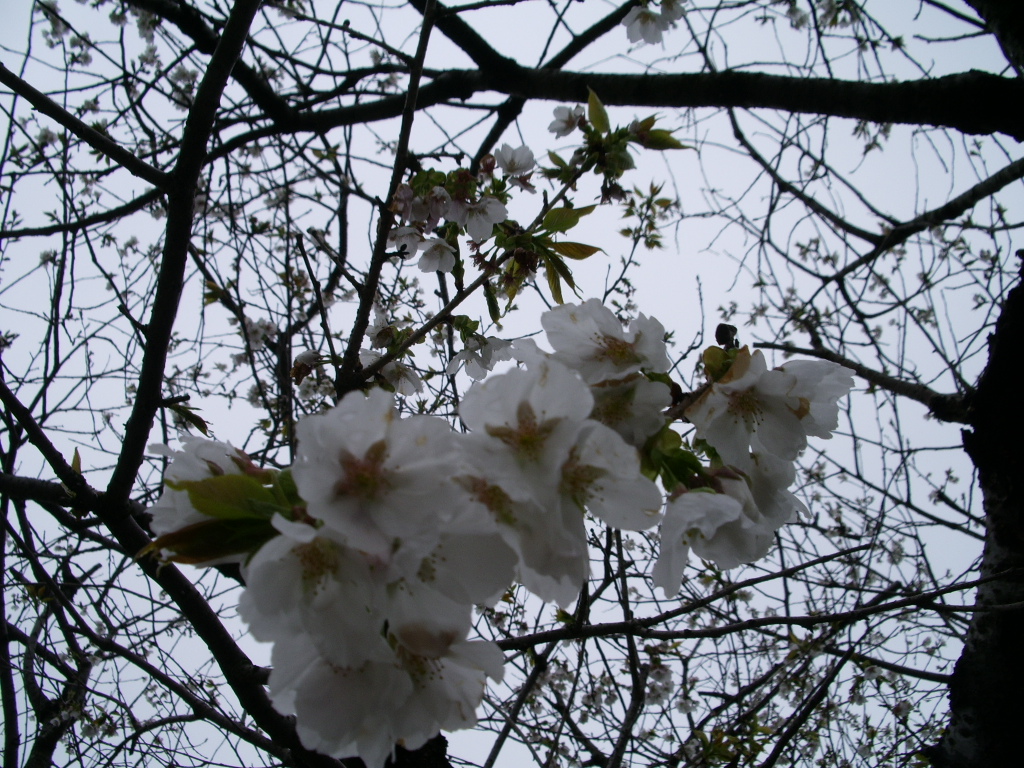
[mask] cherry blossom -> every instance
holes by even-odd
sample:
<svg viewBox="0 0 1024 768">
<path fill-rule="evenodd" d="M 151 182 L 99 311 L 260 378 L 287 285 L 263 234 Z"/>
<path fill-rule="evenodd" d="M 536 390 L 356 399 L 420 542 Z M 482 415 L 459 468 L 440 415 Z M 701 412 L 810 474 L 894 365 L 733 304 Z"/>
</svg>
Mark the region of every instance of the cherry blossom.
<svg viewBox="0 0 1024 768">
<path fill-rule="evenodd" d="M 384 365 L 379 374 L 396 393 L 405 396 L 411 396 L 422 390 L 423 381 L 416 371 L 406 364 L 397 361 L 393 361 Z M 362 350 L 359 354 L 360 363 L 365 367 L 372 365 L 384 356 L 372 350 Z"/>
<path fill-rule="evenodd" d="M 473 336 L 466 340 L 464 349 L 453 357 L 446 369 L 446 373 L 450 375 L 456 373 L 461 365 L 465 364 L 466 373 L 475 380 L 482 380 L 492 368 L 496 362 L 512 359 L 512 343 L 492 336 L 488 337 Z"/>
<path fill-rule="evenodd" d="M 460 416 L 473 433 L 463 441 L 475 464 L 482 464 L 483 475 L 497 481 L 515 498 L 536 500 L 535 494 L 558 487 L 560 472 L 591 410 L 593 401 L 588 388 L 573 372 L 556 361 L 544 359 L 528 370 L 517 369 L 491 378 L 473 386 L 464 398 L 459 410 Z"/>
<path fill-rule="evenodd" d="M 384 309 L 377 301 L 372 306 L 373 320 L 367 327 L 366 336 L 372 346 L 376 348 L 388 348 L 395 338 L 398 325 L 390 322 Z"/>
<path fill-rule="evenodd" d="M 669 502 L 661 529 L 661 547 L 659 557 L 652 574 L 654 584 L 662 589 L 667 596 L 677 594 L 690 549 L 701 558 L 715 562 L 721 569 L 728 569 L 763 558 L 771 546 L 774 532 L 778 526 L 761 514 L 743 478 L 737 475 L 733 478 L 720 478 L 718 484 L 723 493 L 698 490 L 681 493 Z"/>
<path fill-rule="evenodd" d="M 541 320 L 549 341 L 555 350 L 554 357 L 579 373 L 588 384 L 624 377 L 642 370 L 652 372 L 665 372 L 670 368 L 664 340 L 665 330 L 659 321 L 641 314 L 631 322 L 627 332 L 614 314 L 596 299 L 591 299 L 579 305 L 565 304 L 543 314 Z"/>
<path fill-rule="evenodd" d="M 661 0 L 661 15 L 665 21 L 671 23 L 676 21 L 685 15 L 684 7 L 686 0 Z"/>
<path fill-rule="evenodd" d="M 627 35 L 630 42 L 638 42 L 642 41 L 647 44 L 655 44 L 663 42 L 663 32 L 669 27 L 670 22 L 656 11 L 646 6 L 637 6 L 632 8 L 621 23 L 627 27 Z"/>
<path fill-rule="evenodd" d="M 327 413 L 301 418 L 296 427 L 298 447 L 292 472 L 299 492 L 308 505 L 308 513 L 345 538 L 349 545 L 377 557 L 394 557 L 400 549 L 422 558 L 439 543 L 439 528 L 458 513 L 462 496 L 450 481 L 452 456 L 456 453 L 453 433 L 444 421 L 424 416 L 399 419 L 392 395 L 376 388 L 366 397 L 354 391 Z"/>
<path fill-rule="evenodd" d="M 419 250 L 420 245 L 424 239 L 418 227 L 408 226 L 393 228 L 388 235 L 388 244 L 404 258 L 408 258 Z"/>
<path fill-rule="evenodd" d="M 614 429 L 627 443 L 641 448 L 649 437 L 659 431 L 665 424 L 664 410 L 671 404 L 672 396 L 668 386 L 662 382 L 653 382 L 641 375 L 635 374 L 624 379 L 601 382 L 591 386 L 591 392 L 594 398 L 594 408 L 590 417 Z"/>
<path fill-rule="evenodd" d="M 580 106 L 561 106 L 554 109 L 554 119 L 548 126 L 549 131 L 555 133 L 556 138 L 566 136 L 573 132 L 578 127 L 581 120 L 584 116 L 584 109 Z"/>
<path fill-rule="evenodd" d="M 482 242 L 491 237 L 494 225 L 507 220 L 507 210 L 503 204 L 494 197 L 484 196 L 478 201 L 471 203 L 458 200 L 453 201 L 446 216 L 448 220 L 466 228 L 470 238 L 476 242 Z"/>
<path fill-rule="evenodd" d="M 697 426 L 698 435 L 713 445 L 725 463 L 741 466 L 747 462 L 754 433 L 764 450 L 786 460 L 794 460 L 806 446 L 808 434 L 828 439 L 838 424 L 838 399 L 847 393 L 854 383 L 849 369 L 827 361 L 794 361 L 774 370 L 768 370 L 763 354 L 758 350 L 752 354 L 744 347 L 723 377 L 714 383 L 686 412 L 686 417 Z"/>
<path fill-rule="evenodd" d="M 535 160 L 533 152 L 528 146 L 524 145 L 514 149 L 506 143 L 494 153 L 497 166 L 502 169 L 507 176 L 522 176 L 529 173 L 535 167 Z"/>
<path fill-rule="evenodd" d="M 640 473 L 639 455 L 634 447 L 628 444 L 614 431 L 600 423 L 590 422 L 584 428 L 568 459 L 561 468 L 560 494 L 577 505 L 581 512 L 585 508 L 611 526 L 628 530 L 643 530 L 651 527 L 659 521 L 662 504 L 662 496 L 656 485 Z"/>
<path fill-rule="evenodd" d="M 307 634 L 327 662 L 342 667 L 357 666 L 370 659 L 389 660 L 393 653 L 379 630 L 385 622 L 387 563 L 345 546 L 344 539 L 329 529 L 324 529 L 325 536 L 308 525 L 292 524 L 293 529 L 263 545 L 242 568 L 247 587 L 239 602 L 239 613 L 256 639 L 263 641 L 284 641 L 296 634 Z M 305 541 L 295 528 L 313 532 L 312 537 Z"/>
<path fill-rule="evenodd" d="M 427 239 L 421 245 L 424 251 L 418 263 L 418 268 L 424 272 L 442 272 L 449 273 L 454 269 L 456 262 L 454 249 L 444 240 L 436 237 Z"/>
<path fill-rule="evenodd" d="M 532 499 L 515 499 L 500 485 L 491 482 L 479 475 L 467 474 L 454 478 L 467 492 L 470 498 L 488 512 L 500 534 L 516 552 L 519 561 L 517 567 L 518 580 L 531 592 L 546 601 L 554 602 L 563 608 L 569 606 L 578 595 L 589 573 L 589 554 L 584 517 L 575 505 L 562 503 L 556 494 L 548 494 L 543 502 Z"/>
<path fill-rule="evenodd" d="M 425 198 L 415 198 L 412 209 L 414 220 L 421 222 L 424 232 L 431 232 L 447 214 L 453 199 L 443 187 L 434 186 Z"/>
</svg>

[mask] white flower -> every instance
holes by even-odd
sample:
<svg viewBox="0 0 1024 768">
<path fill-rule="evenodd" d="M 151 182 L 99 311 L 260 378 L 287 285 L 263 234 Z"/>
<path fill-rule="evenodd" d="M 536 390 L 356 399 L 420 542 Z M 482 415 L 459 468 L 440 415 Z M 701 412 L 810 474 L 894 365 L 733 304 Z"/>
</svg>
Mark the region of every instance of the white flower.
<svg viewBox="0 0 1024 768">
<path fill-rule="evenodd" d="M 685 15 L 684 7 L 686 0 L 662 0 L 661 5 L 661 14 L 666 23 L 670 24 L 681 18 Z"/>
<path fill-rule="evenodd" d="M 646 6 L 637 6 L 632 8 L 622 22 L 627 28 L 627 34 L 630 42 L 643 42 L 649 44 L 661 43 L 663 39 L 663 33 L 671 24 L 662 15 Z"/>
<path fill-rule="evenodd" d="M 679 590 L 692 542 L 695 538 L 714 536 L 722 526 L 740 520 L 742 513 L 742 507 L 729 497 L 718 494 L 695 492 L 687 492 L 669 501 L 661 528 L 661 543 L 659 556 L 652 573 L 653 584 L 662 589 L 666 597 L 674 596 Z"/>
<path fill-rule="evenodd" d="M 554 109 L 554 119 L 548 126 L 549 131 L 555 133 L 557 139 L 573 132 L 578 126 L 580 121 L 584 115 L 584 109 L 580 106 L 571 107 L 567 106 L 561 106 Z"/>
<path fill-rule="evenodd" d="M 439 545 L 420 563 L 415 577 L 424 585 L 462 605 L 495 605 L 512 581 L 518 557 L 498 532 L 493 520 L 478 505 L 467 505 L 464 514 L 457 517 L 450 527 L 466 531 L 458 533 L 443 533 Z"/>
<path fill-rule="evenodd" d="M 401 554 L 421 558 L 438 546 L 441 526 L 458 515 L 463 494 L 448 480 L 453 473 L 452 459 L 456 451 L 453 432 L 443 420 L 425 416 L 400 419 L 394 408 L 393 396 L 377 388 L 366 397 L 357 392 L 350 394 L 326 414 L 304 417 L 295 428 L 299 443 L 293 473 L 299 492 L 308 505 L 308 513 L 345 538 L 349 545 L 381 558 L 394 558 Z"/>
<path fill-rule="evenodd" d="M 521 176 L 531 172 L 535 165 L 534 155 L 528 146 L 524 145 L 514 149 L 507 143 L 495 152 L 495 161 L 507 176 Z"/>
<path fill-rule="evenodd" d="M 671 404 L 672 396 L 668 386 L 661 382 L 653 382 L 641 375 L 634 375 L 624 380 L 615 380 L 591 385 L 591 391 L 595 403 L 592 418 L 612 428 L 631 445 L 642 447 L 648 438 L 664 426 L 665 422 L 664 410 Z"/>
<path fill-rule="evenodd" d="M 239 602 L 239 614 L 255 638 L 262 641 L 287 641 L 296 634 L 307 634 L 325 660 L 338 667 L 359 666 L 368 660 L 387 661 L 393 654 L 381 632 L 386 617 L 387 597 L 385 589 L 386 567 L 365 554 L 345 546 L 337 535 L 324 528 L 328 535 L 319 535 L 312 526 L 284 521 L 285 533 L 264 544 L 242 568 L 247 587 Z M 311 533 L 311 537 L 302 535 L 302 528 Z"/>
<path fill-rule="evenodd" d="M 407 226 L 393 228 L 388 235 L 388 244 L 403 258 L 407 258 L 417 252 L 424 238 L 417 227 Z"/>
<path fill-rule="evenodd" d="M 273 666 L 269 681 L 270 694 L 275 708 L 283 714 L 296 714 L 296 731 L 306 748 L 337 757 L 360 756 L 369 768 L 382 768 L 401 735 L 392 721 L 396 703 L 406 701 L 412 693 L 413 683 L 396 658 L 385 661 L 367 661 L 356 667 L 337 667 L 324 658 L 309 635 L 300 633 L 275 642 L 271 658 Z"/>
<path fill-rule="evenodd" d="M 593 403 L 587 387 L 576 375 L 554 360 L 539 357 L 528 370 L 516 369 L 473 386 L 463 399 L 459 415 L 473 432 L 462 440 L 465 462 L 473 468 L 456 480 L 489 512 L 503 538 L 520 554 L 520 578 L 525 586 L 544 600 L 554 600 L 564 607 L 576 597 L 589 571 L 589 557 L 582 509 L 561 491 L 563 472 L 584 427 L 595 424 L 586 419 Z"/>
<path fill-rule="evenodd" d="M 715 448 L 725 463 L 745 468 L 755 433 L 764 450 L 791 462 L 806 447 L 808 434 L 828 438 L 838 424 L 838 399 L 848 393 L 853 384 L 852 372 L 834 363 L 808 360 L 794 361 L 769 372 L 762 352 L 751 353 L 744 346 L 724 377 L 713 383 L 700 399 L 686 410 L 686 416 L 697 428 L 697 433 Z"/>
<path fill-rule="evenodd" d="M 415 201 L 419 199 L 415 197 L 414 191 L 411 186 L 405 183 L 401 183 L 396 190 L 392 200 L 390 210 L 398 215 L 401 221 L 408 222 L 414 218 L 413 208 Z"/>
<path fill-rule="evenodd" d="M 747 462 L 736 466 L 748 477 L 751 494 L 761 514 L 776 527 L 792 521 L 801 513 L 807 515 L 808 511 L 804 504 L 788 490 L 795 480 L 796 475 L 794 463 L 777 457 L 761 449 L 751 453 Z"/>
<path fill-rule="evenodd" d="M 418 263 L 419 269 L 424 272 L 442 272 L 449 273 L 454 269 L 456 262 L 453 248 L 443 239 L 434 237 L 425 241 L 420 245 L 425 249 Z"/>
<path fill-rule="evenodd" d="M 793 516 L 794 507 L 781 505 L 765 510 L 759 504 L 746 477 L 727 467 L 712 472 L 717 494 L 700 489 L 683 493 L 670 500 L 661 529 L 661 552 L 653 573 L 654 584 L 662 588 L 668 597 L 677 593 L 690 548 L 701 558 L 715 562 L 719 568 L 727 569 L 758 560 L 770 550 L 775 531 Z"/>
<path fill-rule="evenodd" d="M 473 433 L 463 441 L 475 465 L 482 467 L 481 475 L 501 485 L 516 499 L 536 501 L 558 488 L 561 467 L 567 460 L 594 402 L 588 388 L 573 372 L 554 360 L 541 359 L 528 370 L 516 369 L 476 384 L 466 393 L 459 410 L 460 416 Z"/>
<path fill-rule="evenodd" d="M 550 494 L 544 504 L 531 499 L 521 500 L 512 498 L 502 486 L 489 482 L 485 477 L 467 474 L 455 478 L 472 499 L 488 512 L 501 535 L 518 555 L 518 578 L 525 587 L 543 600 L 557 603 L 561 607 L 567 607 L 576 599 L 589 573 L 589 552 L 583 515 L 573 504 L 562 504 L 555 494 Z"/>
<path fill-rule="evenodd" d="M 658 522 L 662 505 L 662 496 L 656 485 L 640 473 L 639 454 L 633 446 L 629 445 L 615 432 L 602 424 L 591 422 L 584 429 L 576 446 L 571 450 L 569 458 L 562 466 L 560 492 L 579 507 L 581 512 L 584 507 L 611 526 L 628 530 L 645 530 Z"/>
<path fill-rule="evenodd" d="M 475 203 L 469 203 L 459 200 L 453 201 L 446 215 L 448 220 L 466 228 L 471 240 L 481 243 L 491 237 L 494 225 L 507 220 L 507 209 L 500 201 L 493 197 L 485 196 Z"/>
<path fill-rule="evenodd" d="M 379 373 L 383 378 L 393 389 L 396 393 L 407 397 L 413 395 L 422 390 L 423 381 L 416 371 L 408 365 L 396 361 L 392 361 L 384 366 Z M 359 353 L 360 363 L 365 367 L 372 365 L 384 356 L 379 353 L 369 350 L 364 350 Z"/>
<path fill-rule="evenodd" d="M 640 315 L 630 323 L 629 331 L 624 330 L 615 315 L 597 299 L 591 299 L 580 305 L 565 304 L 543 313 L 541 322 L 555 351 L 554 358 L 580 373 L 588 384 L 614 379 L 620 379 L 642 370 L 652 372 L 667 372 L 669 365 L 664 339 L 664 327 L 655 319 Z"/>
<path fill-rule="evenodd" d="M 567 606 L 578 594 L 589 572 L 589 557 L 584 520 L 587 509 L 611 525 L 638 531 L 656 524 L 663 501 L 655 484 L 641 475 L 638 452 L 610 428 L 587 418 L 593 403 L 588 389 L 579 377 L 558 362 L 537 353 L 527 370 L 517 369 L 473 386 L 464 399 L 459 413 L 472 432 L 463 442 L 465 461 L 473 469 L 456 480 L 489 513 L 501 534 L 520 555 L 520 578 L 525 586 L 543 599 Z"/>
<path fill-rule="evenodd" d="M 386 348 L 394 341 L 397 325 L 390 322 L 389 321 L 386 313 L 379 303 L 375 302 L 372 307 L 373 315 L 373 320 L 367 327 L 366 335 L 371 345 L 376 348 Z"/>
<path fill-rule="evenodd" d="M 422 221 L 424 230 L 428 232 L 433 231 L 441 219 L 445 217 L 452 203 L 452 199 L 447 191 L 442 187 L 435 185 L 425 198 L 415 198 L 413 205 L 414 215 L 417 221 Z"/>
<path fill-rule="evenodd" d="M 482 380 L 497 362 L 511 359 L 512 353 L 512 343 L 495 337 L 483 337 L 473 336 L 466 341 L 464 350 L 453 357 L 446 369 L 446 373 L 450 375 L 456 373 L 461 365 L 465 362 L 466 373 L 475 380 Z"/>
<path fill-rule="evenodd" d="M 468 728 L 476 723 L 475 711 L 482 698 L 486 676 L 499 681 L 503 675 L 503 653 L 492 643 L 466 641 L 465 636 L 470 624 L 471 606 L 457 604 L 415 580 L 397 582 L 388 588 L 386 625 L 380 615 L 363 616 L 359 602 L 324 605 L 326 612 L 355 614 L 351 622 L 363 618 L 374 639 L 354 644 L 338 633 L 330 634 L 319 628 L 309 632 L 284 633 L 275 640 L 270 687 L 275 708 L 284 713 L 296 713 L 298 734 L 307 747 L 338 757 L 360 756 L 370 768 L 381 768 L 397 742 L 409 750 L 418 748 L 441 729 Z M 335 643 L 374 650 L 363 659 L 353 652 L 349 663 L 339 663 Z"/>
</svg>

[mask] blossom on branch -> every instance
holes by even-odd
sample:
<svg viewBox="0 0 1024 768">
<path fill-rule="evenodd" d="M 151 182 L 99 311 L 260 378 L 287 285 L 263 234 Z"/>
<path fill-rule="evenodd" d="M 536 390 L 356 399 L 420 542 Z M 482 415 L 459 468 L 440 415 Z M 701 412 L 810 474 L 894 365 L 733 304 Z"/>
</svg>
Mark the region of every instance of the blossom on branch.
<svg viewBox="0 0 1024 768">
<path fill-rule="evenodd" d="M 642 371 L 661 373 L 669 370 L 669 363 L 664 340 L 665 330 L 659 321 L 641 314 L 630 323 L 629 329 L 625 330 L 612 311 L 603 306 L 598 299 L 591 299 L 579 305 L 564 304 L 543 314 L 541 320 L 549 341 L 555 350 L 554 357 L 565 365 L 577 371 L 588 384 L 624 377 Z"/>
<path fill-rule="evenodd" d="M 555 133 L 556 138 L 560 138 L 568 135 L 579 127 L 580 121 L 584 119 L 584 111 L 582 107 L 577 105 L 573 107 L 565 106 L 556 107 L 554 110 L 554 119 L 548 126 L 549 131 Z"/>
<path fill-rule="evenodd" d="M 663 42 L 663 33 L 672 23 L 659 13 L 647 6 L 636 6 L 630 10 L 621 23 L 627 28 L 627 35 L 630 42 L 643 42 L 647 44 L 655 44 Z"/>
<path fill-rule="evenodd" d="M 391 559 L 401 554 L 421 559 L 438 544 L 441 526 L 455 517 L 461 505 L 461 495 L 450 482 L 451 458 L 455 453 L 454 434 L 443 420 L 423 416 L 401 419 L 395 409 L 393 396 L 377 388 L 364 397 L 360 392 L 351 393 L 326 414 L 304 417 L 295 428 L 299 442 L 292 474 L 311 517 L 322 521 L 325 527 L 344 537 L 349 545 L 374 556 Z"/>
<path fill-rule="evenodd" d="M 741 466 L 746 463 L 755 436 L 765 451 L 792 462 L 806 446 L 808 434 L 827 439 L 838 425 L 838 400 L 848 393 L 853 384 L 852 372 L 833 362 L 813 360 L 792 361 L 776 369 L 768 370 L 764 356 L 759 350 L 751 354 L 745 346 L 739 352 L 725 375 L 711 384 L 708 390 L 686 410 L 685 416 L 697 427 L 697 434 L 713 446 L 726 464 Z"/>
<path fill-rule="evenodd" d="M 505 221 L 508 215 L 505 207 L 497 198 L 485 196 L 479 200 L 471 203 L 463 200 L 453 200 L 446 215 L 447 220 L 453 222 L 466 229 L 471 240 L 480 243 L 490 238 L 493 232 L 494 225 Z"/>
</svg>

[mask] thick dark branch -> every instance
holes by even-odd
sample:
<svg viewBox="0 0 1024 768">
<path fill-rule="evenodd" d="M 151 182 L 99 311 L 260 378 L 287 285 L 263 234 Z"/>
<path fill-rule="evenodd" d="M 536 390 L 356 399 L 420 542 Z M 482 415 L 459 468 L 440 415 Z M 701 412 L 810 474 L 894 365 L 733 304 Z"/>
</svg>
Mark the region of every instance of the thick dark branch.
<svg viewBox="0 0 1024 768">
<path fill-rule="evenodd" d="M 1024 99 L 1024 82 L 975 71 L 924 80 L 884 83 L 869 83 L 817 78 L 800 78 L 741 72 L 659 75 L 627 75 L 529 69 L 510 62 L 493 71 L 450 70 L 419 90 L 418 109 L 455 100 L 467 100 L 475 94 L 489 91 L 529 99 L 586 103 L 590 86 L 606 105 L 624 106 L 768 109 L 835 116 L 881 123 L 896 123 L 948 127 L 970 134 L 1002 133 L 1019 140 L 1024 138 L 1024 128 L 1013 105 Z M 372 102 L 303 114 L 290 121 L 282 121 L 274 128 L 253 132 L 252 138 L 288 132 L 323 132 L 336 127 L 393 118 L 401 115 L 406 100 L 402 94 Z"/>
<path fill-rule="evenodd" d="M 61 484 L 39 479 L 19 476 L 0 472 L 0 495 L 7 496 L 20 500 L 51 504 L 63 507 L 69 507 L 75 504 L 75 497 Z"/>
<path fill-rule="evenodd" d="M 51 118 L 100 153 L 124 168 L 134 175 L 152 184 L 159 189 L 166 189 L 169 182 L 169 175 L 145 162 L 124 148 L 112 139 L 91 127 L 63 108 L 47 96 L 13 73 L 0 62 L 0 82 L 7 86 L 11 91 L 23 97 L 39 112 Z"/>
<path fill-rule="evenodd" d="M 1008 59 L 1019 71 L 1024 70 L 1024 6 L 1017 0 L 966 0 L 968 5 L 974 8 L 985 21 L 987 29 L 995 35 Z"/>
<path fill-rule="evenodd" d="M 1018 446 L 1024 426 L 1024 410 L 1019 391 L 1020 340 L 1024 335 L 1024 288 L 1020 283 L 1008 292 L 989 342 L 989 360 L 976 388 L 970 431 L 963 430 L 964 446 L 975 466 L 986 513 L 986 540 L 980 573 L 1000 577 L 988 579 L 978 590 L 977 603 L 980 609 L 1024 602 L 1024 471 L 1024 460 Z M 1021 689 L 1024 684 L 1024 657 L 1020 652 L 1020 640 L 1024 633 L 1024 610 L 981 612 L 973 616 L 950 685 L 951 723 L 931 756 L 933 766 L 955 768 L 1016 764 L 1020 756 L 1018 735 Z"/>
</svg>

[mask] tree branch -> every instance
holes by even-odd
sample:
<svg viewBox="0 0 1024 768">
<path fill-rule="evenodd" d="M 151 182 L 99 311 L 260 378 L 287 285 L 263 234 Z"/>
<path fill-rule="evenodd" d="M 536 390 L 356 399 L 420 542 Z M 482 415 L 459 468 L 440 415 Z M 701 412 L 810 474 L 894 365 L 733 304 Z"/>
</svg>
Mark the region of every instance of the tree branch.
<svg viewBox="0 0 1024 768">
<path fill-rule="evenodd" d="M 169 175 L 145 162 L 124 148 L 108 136 L 101 133 L 67 111 L 47 96 L 13 73 L 0 62 L 0 82 L 7 86 L 11 91 L 23 97 L 39 112 L 51 118 L 101 154 L 107 157 L 137 177 L 149 182 L 159 189 L 167 189 L 169 182 Z"/>
<path fill-rule="evenodd" d="M 156 412 L 160 405 L 167 353 L 182 291 L 188 246 L 191 239 L 194 198 L 198 177 L 207 156 L 206 149 L 222 94 L 232 69 L 240 56 L 250 26 L 260 5 L 259 0 L 238 0 L 234 6 L 222 37 L 201 82 L 187 120 L 168 198 L 168 215 L 165 241 L 151 317 L 147 332 L 147 343 L 137 387 L 137 396 L 126 426 L 122 448 L 106 492 L 116 501 L 126 501 L 134 484 Z"/>
</svg>

